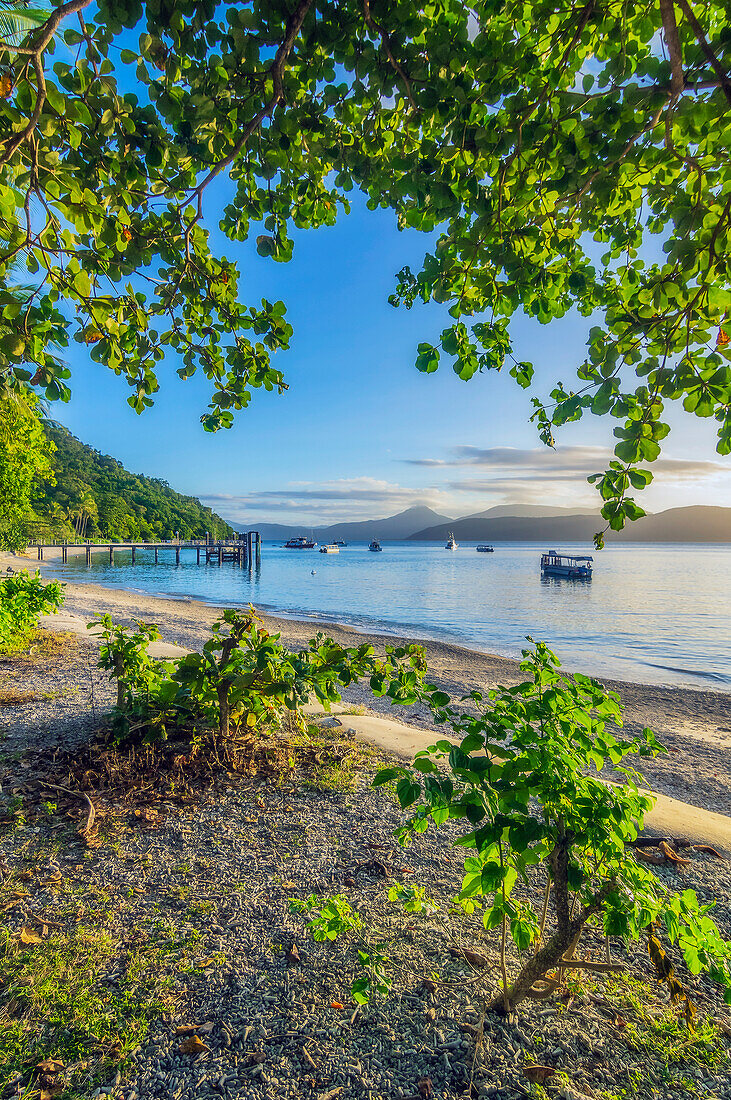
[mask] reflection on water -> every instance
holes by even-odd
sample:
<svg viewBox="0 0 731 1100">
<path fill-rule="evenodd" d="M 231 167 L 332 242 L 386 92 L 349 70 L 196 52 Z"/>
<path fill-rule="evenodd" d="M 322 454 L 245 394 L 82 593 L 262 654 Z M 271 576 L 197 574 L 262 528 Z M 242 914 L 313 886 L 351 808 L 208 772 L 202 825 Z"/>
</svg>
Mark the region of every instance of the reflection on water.
<svg viewBox="0 0 731 1100">
<path fill-rule="evenodd" d="M 626 546 L 595 553 L 593 580 L 540 576 L 539 561 L 546 546 L 496 543 L 494 555 L 477 554 L 474 545 L 462 544 L 457 552 L 447 553 L 439 543 L 384 543 L 382 554 L 369 554 L 366 543 L 352 544 L 333 555 L 283 549 L 282 544 L 265 543 L 261 563 L 250 568 L 231 563 L 195 565 L 195 552 L 182 551 L 180 565 L 176 567 L 174 547 L 162 549 L 156 566 L 153 551 L 137 550 L 137 563 L 133 568 L 129 549 L 115 550 L 114 563 L 98 553 L 88 569 L 82 556 L 61 569 L 63 577 L 182 597 L 187 595 L 221 604 L 254 604 L 291 617 L 309 617 L 321 622 L 346 621 L 358 628 L 450 640 L 475 649 L 517 657 L 527 635 L 547 641 L 568 667 L 617 678 L 731 690 L 731 548 L 724 546 Z M 563 545 L 562 550 L 588 553 L 591 548 Z"/>
</svg>

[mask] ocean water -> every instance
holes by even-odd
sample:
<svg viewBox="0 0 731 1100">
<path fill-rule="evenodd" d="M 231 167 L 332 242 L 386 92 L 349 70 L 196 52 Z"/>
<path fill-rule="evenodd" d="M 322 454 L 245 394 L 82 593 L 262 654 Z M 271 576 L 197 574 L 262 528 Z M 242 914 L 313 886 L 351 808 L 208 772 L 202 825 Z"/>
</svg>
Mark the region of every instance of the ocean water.
<svg viewBox="0 0 731 1100">
<path fill-rule="evenodd" d="M 243 568 L 233 563 L 195 565 L 195 551 L 183 551 L 180 567 L 175 564 L 174 549 L 160 551 L 160 563 L 155 565 L 152 551 L 137 551 L 137 564 L 132 567 L 130 551 L 117 550 L 113 566 L 100 552 L 87 569 L 83 555 L 60 567 L 64 579 L 92 582 L 155 594 L 190 596 L 222 605 L 253 603 L 262 609 L 289 617 L 348 623 L 359 629 L 451 641 L 475 650 L 518 657 L 527 635 L 548 642 L 568 669 L 625 680 L 731 691 L 731 546 L 654 545 L 614 547 L 594 554 L 594 576 L 590 582 L 540 577 L 539 560 L 547 545 L 495 543 L 495 554 L 477 554 L 474 542 L 448 553 L 441 543 L 384 542 L 382 554 L 369 552 L 366 543 L 353 543 L 334 555 L 284 549 L 281 543 L 265 542 L 260 568 Z M 564 545 L 559 549 L 587 554 L 587 548 Z"/>
</svg>

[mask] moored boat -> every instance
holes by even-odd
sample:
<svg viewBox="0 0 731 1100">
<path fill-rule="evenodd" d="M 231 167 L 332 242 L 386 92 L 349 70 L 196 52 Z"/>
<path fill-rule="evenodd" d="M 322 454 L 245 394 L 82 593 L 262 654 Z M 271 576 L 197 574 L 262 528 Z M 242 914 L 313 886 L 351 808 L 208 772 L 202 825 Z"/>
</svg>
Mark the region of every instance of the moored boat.
<svg viewBox="0 0 731 1100">
<path fill-rule="evenodd" d="M 541 556 L 541 574 L 548 576 L 557 576 L 572 579 L 592 579 L 592 556 L 563 554 L 555 550 L 551 550 Z"/>
<path fill-rule="evenodd" d="M 315 541 L 304 536 L 297 536 L 289 539 L 284 545 L 285 548 L 292 549 L 313 549 L 316 545 Z"/>
<path fill-rule="evenodd" d="M 452 551 L 458 550 L 458 544 L 455 539 L 454 535 L 451 531 L 448 535 L 446 544 L 445 545 L 445 549 Z"/>
<path fill-rule="evenodd" d="M 494 553 L 494 547 L 491 545 L 482 544 L 477 546 L 476 550 L 480 553 Z"/>
<path fill-rule="evenodd" d="M 329 545 L 324 545 L 319 548 L 320 553 L 328 554 L 339 553 L 339 546 L 336 544 L 327 544 Z"/>
<path fill-rule="evenodd" d="M 382 547 L 378 539 L 373 538 L 368 546 L 368 550 L 374 552 L 378 552 L 382 551 Z"/>
<path fill-rule="evenodd" d="M 339 547 L 346 547 L 348 543 L 344 540 L 340 539 L 334 539 L 332 545 Z"/>
</svg>

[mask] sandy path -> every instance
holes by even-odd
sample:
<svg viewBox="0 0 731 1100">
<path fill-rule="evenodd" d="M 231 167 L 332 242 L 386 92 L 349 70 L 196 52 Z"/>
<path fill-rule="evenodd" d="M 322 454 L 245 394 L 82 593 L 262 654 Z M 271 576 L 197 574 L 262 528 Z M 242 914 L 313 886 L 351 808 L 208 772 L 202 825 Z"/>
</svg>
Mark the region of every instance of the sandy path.
<svg viewBox="0 0 731 1100">
<path fill-rule="evenodd" d="M 669 751 L 667 756 L 643 763 L 642 773 L 653 788 L 682 801 L 731 816 L 731 694 L 719 692 L 606 680 L 605 684 L 621 693 L 628 733 L 649 725 Z M 426 649 L 431 681 L 456 698 L 475 688 L 484 690 L 498 683 L 515 683 L 522 677 L 517 660 L 485 654 L 444 642 L 362 633 L 342 624 L 317 624 L 262 615 L 265 628 L 281 634 L 284 644 L 299 649 L 320 629 L 342 644 L 350 645 L 367 641 L 379 648 L 386 644 L 420 642 Z M 115 621 L 128 624 L 138 618 L 157 623 L 165 639 L 190 649 L 199 647 L 209 635 L 209 627 L 218 618 L 221 609 L 196 600 L 181 600 L 109 588 L 95 584 L 66 583 L 66 609 L 88 621 L 102 613 L 109 613 Z M 357 685 L 346 694 L 346 701 L 421 727 L 430 726 L 430 715 L 422 708 L 393 708 L 387 700 L 374 700 L 367 687 Z M 0 554 L 0 573 L 8 566 L 35 568 L 34 560 Z M 42 571 L 49 577 L 53 575 L 53 564 L 46 562 Z"/>
</svg>

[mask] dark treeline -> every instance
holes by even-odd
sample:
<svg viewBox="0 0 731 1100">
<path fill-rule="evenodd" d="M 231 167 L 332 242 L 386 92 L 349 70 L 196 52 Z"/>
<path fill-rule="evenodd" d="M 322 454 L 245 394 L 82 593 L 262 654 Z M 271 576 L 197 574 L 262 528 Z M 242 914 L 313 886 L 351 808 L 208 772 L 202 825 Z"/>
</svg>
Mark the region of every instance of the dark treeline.
<svg viewBox="0 0 731 1100">
<path fill-rule="evenodd" d="M 80 442 L 63 427 L 51 421 L 44 421 L 44 430 L 56 450 L 52 457 L 54 483 L 48 480 L 39 484 L 33 504 L 35 517 L 29 526 L 33 535 L 40 537 L 78 537 L 149 541 L 173 538 L 177 532 L 181 538 L 203 537 L 207 531 L 215 538 L 230 537 L 234 530 L 209 508 L 203 506 L 198 499 L 177 493 L 165 481 L 131 473 L 117 461 Z"/>
</svg>

